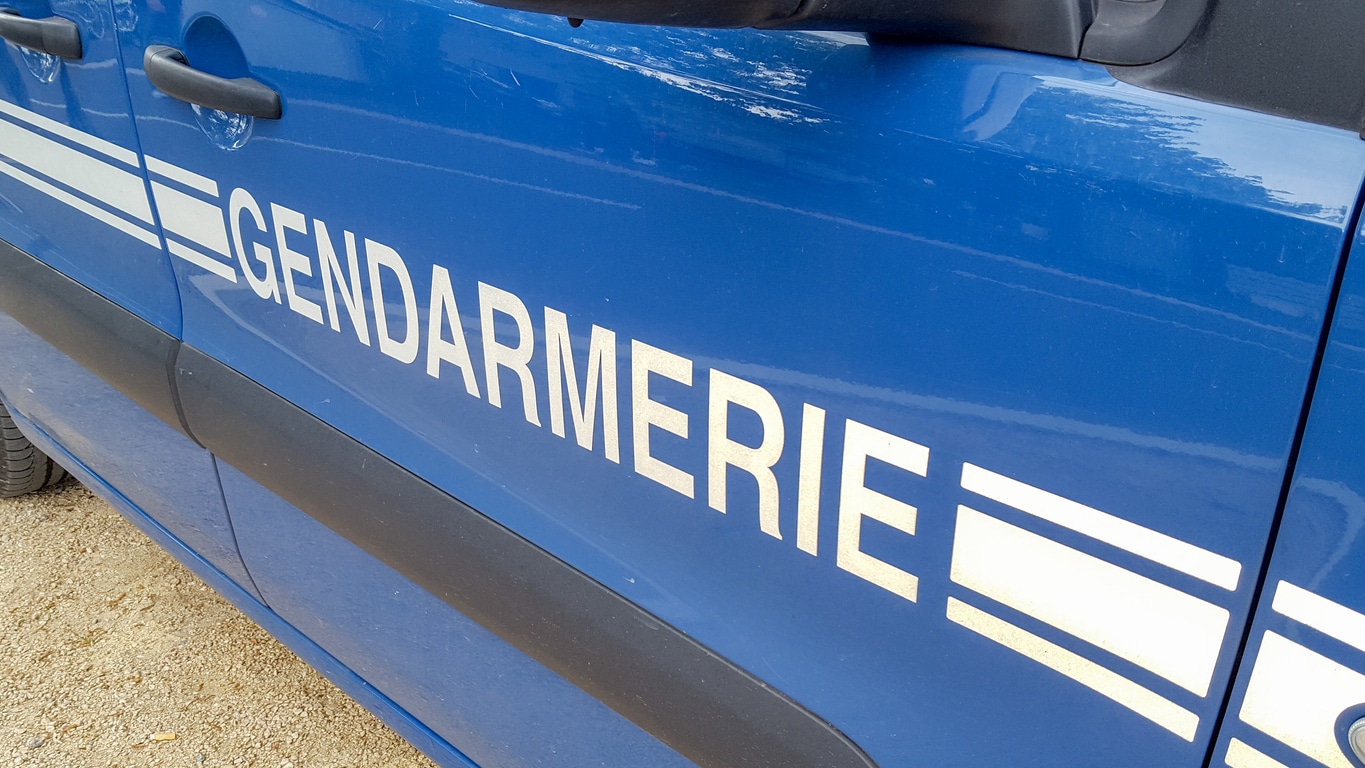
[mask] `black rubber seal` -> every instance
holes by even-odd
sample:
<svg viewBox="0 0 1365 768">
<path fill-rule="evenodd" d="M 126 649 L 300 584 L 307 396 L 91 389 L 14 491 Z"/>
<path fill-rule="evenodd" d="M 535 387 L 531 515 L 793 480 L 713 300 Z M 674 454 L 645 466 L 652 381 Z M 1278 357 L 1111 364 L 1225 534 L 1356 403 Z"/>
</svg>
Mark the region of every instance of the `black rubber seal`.
<svg viewBox="0 0 1365 768">
<path fill-rule="evenodd" d="M 179 412 L 167 369 L 180 342 L 163 331 L 9 243 L 0 240 L 0 309 L 170 426 L 190 437 Z"/>
<path fill-rule="evenodd" d="M 601 701 L 689 759 L 706 768 L 867 768 L 875 763 L 839 731 L 792 700 L 559 559 L 239 373 L 190 346 L 182 344 L 176 368 L 181 399 L 191 431 L 219 457 Z"/>
</svg>

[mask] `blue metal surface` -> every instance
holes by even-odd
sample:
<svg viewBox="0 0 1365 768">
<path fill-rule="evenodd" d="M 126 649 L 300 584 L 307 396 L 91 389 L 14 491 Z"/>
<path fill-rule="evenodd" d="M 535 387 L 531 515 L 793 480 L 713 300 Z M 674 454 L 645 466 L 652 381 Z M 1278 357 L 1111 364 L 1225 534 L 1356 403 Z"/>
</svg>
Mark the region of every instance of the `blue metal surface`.
<svg viewBox="0 0 1365 768">
<path fill-rule="evenodd" d="M 188 546 L 107 481 L 102 475 L 84 463 L 35 423 L 16 413 L 15 420 L 23 432 L 38 448 L 56 459 L 81 482 L 109 503 L 160 546 L 176 558 L 207 584 L 314 668 L 440 765 L 450 768 L 475 768 L 473 763 L 410 714 L 397 705 L 258 600 L 258 596 L 244 588 L 240 580 L 225 573 L 203 558 L 201 551 Z"/>
<path fill-rule="evenodd" d="M 63 453 L 77 457 L 81 463 L 141 510 L 174 534 L 181 543 L 258 598 L 239 556 L 211 454 L 135 403 L 7 315 L 0 312 L 0 391 L 8 407 L 63 446 Z"/>
<path fill-rule="evenodd" d="M 481 766 L 647 766 L 662 768 L 692 764 L 588 695 L 239 472 L 223 464 L 223 485 L 251 570 L 272 609 L 291 618 L 291 623 L 376 688 L 391 692 L 401 706 L 435 732 L 461 745 L 462 751 Z"/>
<path fill-rule="evenodd" d="M 0 237 L 174 336 L 180 333 L 180 301 L 168 255 L 164 251 L 133 124 L 116 32 L 131 25 L 136 15 L 129 0 L 21 0 L 8 6 L 28 17 L 62 16 L 78 24 L 85 53 L 80 60 L 68 61 L 5 43 L 0 62 Z M 0 384 L 12 405 L 211 562 L 249 589 L 250 582 L 239 558 L 210 454 L 10 319 L 4 318 L 3 360 Z"/>
<path fill-rule="evenodd" d="M 145 152 L 217 183 L 200 198 L 223 208 L 242 236 L 214 273 L 179 261 L 187 340 L 442 487 L 719 651 L 831 721 L 883 765 L 1201 765 L 1258 573 L 1351 207 L 1365 169 L 1365 146 L 1352 134 L 1141 91 L 1115 82 L 1101 67 L 997 51 L 873 44 L 852 35 L 689 31 L 568 24 L 454 1 L 234 4 L 166 1 L 122 36 L 134 108 Z M 1028 601 L 996 599 L 970 576 L 963 536 L 967 503 L 1030 542 L 1049 540 L 1081 566 L 1223 617 L 1194 682 L 1139 654 L 1103 644 Z M 610 459 L 600 415 L 590 451 L 552 429 L 545 307 L 565 312 L 581 387 L 591 325 L 615 332 L 620 461 Z M 1130 543 L 1022 513 L 963 488 L 966 464 L 985 468 L 1197 547 L 1205 559 L 1238 566 L 1222 586 L 1134 552 Z M 183 46 L 192 64 L 227 75 L 239 64 L 284 95 L 281 122 L 213 119 L 157 94 L 135 69 L 146 44 Z M 347 548 L 318 539 L 279 540 L 253 515 L 244 553 L 264 582 L 295 583 L 288 559 L 324 563 Z M 759 482 L 742 470 L 707 467 L 726 437 L 752 447 L 775 435 L 779 419 L 786 442 L 773 471 L 778 511 L 761 529 Z M 449 275 L 472 365 L 439 362 L 429 376 L 432 276 Z M 799 450 L 808 404 L 824 410 L 827 428 L 808 456 L 824 458 L 817 526 L 798 535 Z M 648 352 L 632 339 L 679 356 L 672 376 L 649 376 L 649 398 L 687 415 L 686 428 L 631 425 L 644 413 L 631 373 Z M 363 295 L 357 316 L 321 278 L 322 228 L 345 281 L 351 232 Z M 758 385 L 719 435 L 709 399 L 724 379 L 711 368 Z M 291 621 L 356 621 L 333 603 L 280 609 Z M 483 329 L 513 362 L 493 369 L 502 405 L 492 408 Z M 869 461 L 845 438 L 850 419 L 916 445 L 872 435 Z M 391 696 L 422 700 L 422 681 L 393 670 Z M 360 588 L 374 573 L 336 568 L 328 584 Z M 517 375 L 519 338 L 533 335 L 527 380 Z M 1118 624 L 1141 608 L 1106 594 Z M 638 457 L 643 434 L 672 473 Z M 857 490 L 861 484 L 902 502 L 899 507 Z"/>
<path fill-rule="evenodd" d="M 0 238 L 32 254 L 173 335 L 180 333 L 180 309 L 174 278 L 161 245 L 142 170 L 115 32 L 131 25 L 135 17 L 130 0 L 17 0 L 5 4 L 23 15 L 40 18 L 57 14 L 76 23 L 82 35 L 84 58 L 72 61 L 5 43 L 0 58 Z"/>
<path fill-rule="evenodd" d="M 1239 755 L 1253 749 L 1293 768 L 1309 768 L 1323 764 L 1339 768 L 1362 765 L 1349 757 L 1336 737 L 1348 724 L 1365 715 L 1365 539 L 1365 397 L 1365 232 L 1360 233 L 1353 244 L 1291 488 L 1261 598 L 1212 764 L 1244 768 L 1255 763 L 1239 762 Z"/>
</svg>

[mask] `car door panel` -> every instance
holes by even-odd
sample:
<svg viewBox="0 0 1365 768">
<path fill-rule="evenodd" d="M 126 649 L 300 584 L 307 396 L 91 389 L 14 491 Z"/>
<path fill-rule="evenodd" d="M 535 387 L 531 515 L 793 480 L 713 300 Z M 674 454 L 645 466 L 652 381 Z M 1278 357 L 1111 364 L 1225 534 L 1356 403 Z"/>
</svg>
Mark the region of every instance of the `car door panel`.
<svg viewBox="0 0 1365 768">
<path fill-rule="evenodd" d="M 152 45 L 183 47 L 190 64 L 259 80 L 282 93 L 284 119 L 225 122 L 158 94 L 132 66 L 130 85 L 141 143 L 167 173 L 198 177 L 197 199 L 224 214 L 177 262 L 188 343 L 589 576 L 800 703 L 883 764 L 1202 765 L 1259 572 L 1365 157 L 1355 134 L 1149 92 L 1116 82 L 1099 66 L 999 51 L 894 44 L 853 35 L 587 26 L 456 2 L 216 5 L 168 2 L 123 35 L 125 61 Z M 264 582 L 288 583 L 287 558 L 253 529 L 246 556 Z M 353 533 L 351 540 L 410 578 L 409 555 Z M 342 544 L 296 540 L 310 562 Z M 239 451 L 233 466 L 260 481 L 265 472 Z M 318 606 L 292 605 L 302 621 L 318 621 Z M 242 508 L 254 528 L 269 516 Z"/>
<path fill-rule="evenodd" d="M 10 406 L 219 569 L 250 590 L 250 581 L 239 559 L 211 455 L 185 434 L 169 375 L 180 328 L 180 300 L 148 189 L 127 95 L 116 31 L 136 16 L 127 2 L 60 0 L 51 3 L 22 0 L 10 8 L 29 18 L 61 17 L 74 23 L 80 34 L 82 57 L 68 60 L 6 42 L 0 66 L 0 270 L 0 310 L 8 314 L 0 385 Z"/>
<path fill-rule="evenodd" d="M 1286 505 L 1238 674 L 1214 754 L 1214 765 L 1357 768 L 1362 762 L 1346 744 L 1350 726 L 1365 715 L 1365 591 L 1360 564 L 1365 553 L 1360 534 L 1365 525 L 1365 472 L 1361 467 L 1365 414 L 1360 396 L 1365 380 L 1365 265 L 1359 261 L 1365 236 L 1357 233 L 1327 340 Z"/>
<path fill-rule="evenodd" d="M 0 168 L 6 214 L 0 221 L 0 238 L 33 255 L 174 336 L 180 331 L 179 301 L 147 193 L 130 113 L 115 27 L 130 21 L 126 13 L 116 16 L 113 3 L 102 0 L 21 0 L 10 4 L 15 11 L 30 18 L 58 16 L 75 22 L 81 33 L 83 56 L 77 61 L 5 43 L 5 66 L 0 71 L 0 139 L 4 162 Z"/>
<path fill-rule="evenodd" d="M 224 491 L 241 534 L 242 547 L 252 558 L 248 565 L 271 606 L 345 664 L 461 750 L 479 766 L 530 765 L 593 765 L 684 766 L 692 764 L 609 708 L 342 537 L 232 467 L 223 466 Z M 296 541 L 309 541 L 313 545 L 300 551 Z"/>
</svg>

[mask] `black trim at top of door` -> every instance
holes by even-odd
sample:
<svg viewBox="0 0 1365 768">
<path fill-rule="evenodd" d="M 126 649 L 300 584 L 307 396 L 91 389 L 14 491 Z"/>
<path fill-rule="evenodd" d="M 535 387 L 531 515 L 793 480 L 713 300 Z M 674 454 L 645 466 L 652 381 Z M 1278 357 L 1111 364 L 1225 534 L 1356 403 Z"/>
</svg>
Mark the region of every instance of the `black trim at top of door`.
<svg viewBox="0 0 1365 768">
<path fill-rule="evenodd" d="M 0 240 L 0 309 L 40 337 L 83 365 L 117 390 L 189 438 L 178 409 L 169 370 L 179 341 L 156 327 L 6 241 Z"/>
<path fill-rule="evenodd" d="M 1316 0 L 1308 4 L 1278 0 L 1210 0 L 1201 22 L 1173 54 L 1143 66 L 1110 66 L 1109 71 L 1116 79 L 1149 89 L 1355 131 L 1365 128 L 1365 55 L 1365 5 L 1355 0 Z M 1126 3 L 1134 9 L 1155 3 Z"/>
<path fill-rule="evenodd" d="M 274 492 L 600 700 L 692 761 L 704 767 L 875 768 L 875 763 L 837 729 L 781 693 L 559 559 L 225 365 L 178 340 L 14 246 L 0 240 L 0 309 L 133 400 Z"/>
<path fill-rule="evenodd" d="M 182 345 L 176 368 L 179 392 L 190 431 L 219 457 L 590 694 L 699 765 L 708 767 L 865 768 L 875 765 L 851 740 L 799 704 L 544 550 L 234 370 L 188 345 Z"/>
</svg>

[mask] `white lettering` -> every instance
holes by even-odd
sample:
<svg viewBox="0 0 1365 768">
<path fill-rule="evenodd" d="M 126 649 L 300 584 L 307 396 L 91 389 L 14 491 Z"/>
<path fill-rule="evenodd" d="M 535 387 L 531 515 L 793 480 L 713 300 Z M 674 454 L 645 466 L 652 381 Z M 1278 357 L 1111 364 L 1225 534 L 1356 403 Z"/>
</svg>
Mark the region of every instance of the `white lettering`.
<svg viewBox="0 0 1365 768">
<path fill-rule="evenodd" d="M 312 277 L 312 268 L 307 255 L 291 250 L 287 245 L 286 230 L 306 235 L 307 222 L 302 214 L 271 202 L 272 219 L 287 301 L 287 305 L 291 310 L 320 324 L 323 322 L 321 308 L 317 303 L 297 296 L 294 280 L 295 272 Z"/>
<path fill-rule="evenodd" d="M 473 367 L 448 270 L 441 265 L 433 265 L 433 271 L 428 318 L 427 375 L 439 379 L 441 361 L 449 362 L 460 368 L 467 393 L 476 398 L 480 396 Z M 447 342 L 443 336 L 443 327 L 451 328 L 452 342 Z"/>
<path fill-rule="evenodd" d="M 529 423 L 540 426 L 534 383 L 529 366 L 534 350 L 534 339 L 530 316 L 523 302 L 513 293 L 479 282 L 481 333 L 484 357 L 486 386 L 488 393 L 488 402 L 501 409 L 501 396 L 498 367 L 505 367 L 517 374 L 521 384 L 524 415 Z M 498 342 L 495 335 L 494 312 L 509 316 L 516 322 L 518 334 L 516 347 L 509 347 Z"/>
<path fill-rule="evenodd" d="M 687 386 L 692 385 L 693 365 L 691 360 L 657 348 L 632 339 L 632 418 L 634 471 L 689 498 L 694 498 L 694 476 L 651 456 L 649 427 L 654 426 L 684 439 L 688 438 L 688 415 L 649 398 L 649 374 L 654 373 Z"/>
<path fill-rule="evenodd" d="M 568 396 L 577 442 L 582 448 L 591 451 L 594 439 L 598 396 L 600 383 L 605 458 L 615 463 L 620 463 L 617 389 L 616 336 L 613 331 L 593 325 L 590 338 L 585 387 L 581 399 L 566 314 L 548 307 L 544 307 L 550 420 L 553 433 L 565 438 L 564 386 L 567 382 Z"/>
<path fill-rule="evenodd" d="M 760 529 L 764 533 L 781 540 L 778 484 L 772 468 L 781 456 L 785 441 L 784 423 L 778 403 L 768 391 L 757 385 L 711 368 L 710 375 L 708 433 L 708 505 L 724 514 L 727 510 L 727 464 L 747 472 L 757 480 L 759 494 L 758 505 Z M 728 435 L 729 407 L 732 403 L 757 413 L 762 424 L 762 438 L 756 448 L 731 440 Z"/>
<path fill-rule="evenodd" d="M 848 419 L 846 423 L 841 481 L 836 566 L 913 602 L 917 601 L 918 577 L 863 552 L 860 548 L 862 518 L 868 517 L 910 535 L 915 533 L 917 508 L 864 487 L 867 458 L 875 458 L 920 476 L 927 476 L 929 448 Z"/>
<path fill-rule="evenodd" d="M 262 233 L 268 232 L 260 206 L 245 189 L 235 188 L 231 194 L 229 204 L 230 212 L 229 219 L 234 249 L 248 283 L 255 293 L 262 299 L 272 299 L 277 303 L 281 303 L 281 299 L 275 271 L 274 254 L 267 246 L 253 242 L 253 253 L 256 259 L 265 265 L 264 275 L 258 276 L 250 266 L 243 242 L 240 216 L 243 211 L 249 212 L 258 230 Z"/>
<path fill-rule="evenodd" d="M 332 330 L 340 332 L 335 292 L 339 292 L 359 341 L 366 346 L 371 346 L 364 304 L 363 288 L 360 277 L 360 264 L 357 252 L 354 233 L 343 231 L 348 266 L 349 282 L 342 271 L 328 231 L 324 222 L 315 218 L 313 222 L 320 261 L 320 274 L 324 288 L 328 322 Z"/>
<path fill-rule="evenodd" d="M 818 551 L 819 521 L 819 507 L 822 479 L 823 454 L 826 414 L 824 410 L 804 402 L 799 461 L 797 524 L 797 548 L 814 556 Z"/>
<path fill-rule="evenodd" d="M 417 305 L 411 277 L 401 257 L 394 249 L 366 238 L 364 242 L 369 271 L 371 299 L 375 315 L 376 334 L 381 352 L 405 364 L 412 363 L 418 355 L 420 340 Z M 404 338 L 400 341 L 390 335 L 386 306 L 384 299 L 380 268 L 387 268 L 397 279 L 401 290 L 405 315 Z"/>
</svg>

